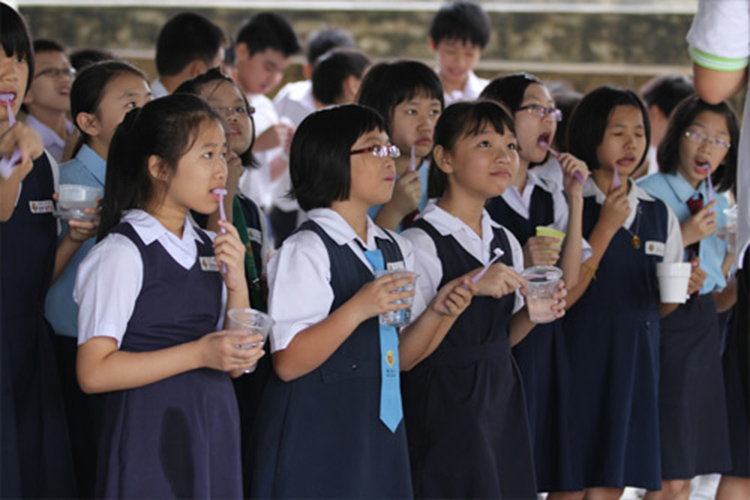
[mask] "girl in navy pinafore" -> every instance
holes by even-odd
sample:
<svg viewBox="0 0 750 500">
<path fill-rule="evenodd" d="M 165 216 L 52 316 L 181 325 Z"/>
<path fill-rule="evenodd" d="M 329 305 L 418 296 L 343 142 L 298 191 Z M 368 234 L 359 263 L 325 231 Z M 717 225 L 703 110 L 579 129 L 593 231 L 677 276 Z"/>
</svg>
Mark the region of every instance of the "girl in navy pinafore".
<svg viewBox="0 0 750 500">
<path fill-rule="evenodd" d="M 109 156 L 100 241 L 80 265 L 74 296 L 79 305 L 78 379 L 84 392 L 107 392 L 96 494 L 103 497 L 166 498 L 242 498 L 239 415 L 229 373 L 236 376 L 253 367 L 263 351 L 260 345 L 244 350 L 241 345 L 259 341 L 261 336 L 217 330 L 221 324 L 226 292 L 226 308 L 249 307 L 244 271 L 244 247 L 231 223 L 219 224 L 227 232 L 214 238 L 189 223 L 188 210 L 209 213 L 218 208 L 218 200 L 211 191 L 222 186 L 226 178 L 224 134 L 218 115 L 201 99 L 186 94 L 161 98 L 127 114 L 113 138 Z M 172 172 L 167 178 L 160 177 L 161 170 L 148 169 L 156 156 L 162 158 L 160 168 Z M 173 134 L 174 127 L 184 127 L 193 140 L 184 142 Z"/>
<path fill-rule="evenodd" d="M 630 181 L 629 176 L 646 157 L 650 127 L 645 107 L 632 91 L 602 86 L 584 97 L 571 118 L 570 152 L 583 159 L 593 172 L 584 189 L 583 235 L 591 244 L 593 254 L 583 265 L 578 286 L 571 290 L 571 306 L 564 325 L 573 371 L 574 418 L 578 424 L 584 486 L 590 492 L 612 498 L 619 496 L 625 486 L 657 489 L 660 484 L 659 428 L 658 423 L 659 315 L 667 309 L 659 301 L 656 263 L 682 261 L 682 243 L 677 219 L 665 204 L 652 198 Z"/>
<path fill-rule="evenodd" d="M 400 390 L 397 377 L 390 386 L 398 400 L 391 407 L 381 402 L 381 391 L 386 388 L 381 371 L 386 366 L 407 368 L 429 354 L 435 339 L 469 303 L 471 290 L 462 288 L 460 278 L 446 285 L 414 323 L 402 331 L 393 351 L 383 350 L 378 314 L 406 307 L 391 301 L 412 296 L 414 292 L 393 292 L 412 281 L 403 275 L 387 275 L 373 280 L 374 265 L 371 252 L 381 253 L 385 270 L 414 269 L 414 255 L 409 241 L 375 226 L 367 216 L 369 206 L 389 200 L 396 174 L 393 158 L 399 150 L 389 145 L 382 118 L 370 109 L 356 104 L 321 110 L 307 117 L 298 128 L 291 147 L 290 164 L 293 193 L 310 218 L 287 240 L 270 262 L 270 311 L 277 322 L 271 336 L 274 370 L 265 392 L 252 441 L 254 453 L 251 498 L 412 498 L 405 428 L 401 420 Z M 414 316 L 425 309 L 419 294 L 414 297 Z M 396 411 L 392 421 L 388 409 Z"/>
<path fill-rule="evenodd" d="M 591 250 L 581 236 L 582 196 L 582 182 L 572 176 L 575 171 L 582 180 L 588 176 L 587 166 L 568 153 L 557 154 L 561 184 L 539 176 L 534 166 L 543 163 L 549 156 L 549 147 L 562 115 L 543 83 L 532 75 L 518 73 L 494 79 L 482 92 L 482 96 L 506 104 L 513 113 L 519 145 L 519 170 L 510 186 L 503 194 L 488 200 L 487 210 L 493 219 L 511 231 L 524 248 L 525 266 L 552 265 L 561 267 L 566 286 L 571 287 L 577 283 L 583 253 L 587 259 Z M 553 492 L 564 491 L 580 491 L 582 486 L 579 456 L 576 447 L 576 423 L 571 417 L 571 369 L 561 320 L 537 326 L 533 333 L 512 349 L 523 379 L 539 491 Z M 561 249 L 560 241 L 536 233 L 541 225 L 567 234 Z"/>
<path fill-rule="evenodd" d="M 668 204 L 680 220 L 686 259 L 692 260 L 698 257 L 700 266 L 706 276 L 699 291 L 661 322 L 660 385 L 659 396 L 663 489 L 664 493 L 688 495 L 692 478 L 698 475 L 730 472 L 731 466 L 727 405 L 721 356 L 722 344 L 717 307 L 721 301 L 729 306 L 736 302 L 736 288 L 729 286 L 725 275 L 735 254 L 727 254 L 727 241 L 719 235 L 724 232 L 725 213 L 729 203 L 721 192 L 733 189 L 736 177 L 736 143 L 739 139 L 739 130 L 735 114 L 728 104 L 708 105 L 695 95 L 682 101 L 672 113 L 666 135 L 659 147 L 659 172 L 642 180 L 638 185 L 652 195 Z M 712 176 L 716 194 L 705 179 L 708 175 Z M 660 499 L 657 492 L 649 495 Z"/>
<path fill-rule="evenodd" d="M 478 296 L 456 322 L 433 354 L 403 377 L 404 397 L 415 495 L 420 498 L 536 498 L 537 491 L 522 380 L 511 353 L 511 346 L 520 340 L 534 327 L 514 290 L 525 283 L 518 273 L 524 268 L 520 245 L 510 232 L 492 220 L 483 208 L 486 199 L 501 194 L 518 168 L 518 158 L 512 118 L 494 102 L 455 104 L 447 108 L 436 126 L 435 166 L 430 191 L 441 199 L 429 206 L 411 229 L 403 234 L 418 247 L 420 286 L 426 296 L 431 296 L 444 283 L 466 273 L 477 273 L 497 248 L 505 253 L 477 283 Z M 562 314 L 562 304 L 557 304 L 558 314 Z"/>
</svg>

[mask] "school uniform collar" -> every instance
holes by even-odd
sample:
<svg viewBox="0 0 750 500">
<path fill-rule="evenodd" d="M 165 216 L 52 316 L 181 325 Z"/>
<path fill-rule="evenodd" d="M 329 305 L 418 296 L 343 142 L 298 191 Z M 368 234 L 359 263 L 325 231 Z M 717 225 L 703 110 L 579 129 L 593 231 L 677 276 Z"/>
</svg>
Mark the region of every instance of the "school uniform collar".
<svg viewBox="0 0 750 500">
<path fill-rule="evenodd" d="M 106 161 L 97 153 L 87 145 L 83 144 L 76 156 L 76 158 L 82 165 L 100 184 L 103 188 L 105 182 L 106 174 Z"/>
<path fill-rule="evenodd" d="M 693 197 L 696 193 L 700 193 L 703 197 L 704 200 L 707 200 L 707 182 L 702 180 L 697 189 L 692 186 L 681 174 L 676 172 L 671 174 L 665 174 L 664 176 L 668 184 L 678 199 L 682 202 L 686 202 Z"/>
<path fill-rule="evenodd" d="M 177 236 L 166 229 L 155 217 L 140 209 L 132 209 L 124 212 L 120 222 L 128 222 L 134 229 L 145 245 L 148 245 L 161 238 L 165 238 L 169 239 L 177 246 L 186 250 L 195 249 L 194 241 L 200 242 L 201 238 L 191 223 L 189 216 L 186 216 L 183 226 L 183 233 L 182 238 L 178 238 Z"/>
<path fill-rule="evenodd" d="M 466 100 L 471 100 L 477 98 L 488 84 L 488 80 L 479 78 L 473 71 L 469 71 L 468 77 L 463 89 L 444 93 L 447 98 L 446 105 L 450 103 Z M 435 70 L 439 73 L 439 67 Z"/>
<path fill-rule="evenodd" d="M 169 95 L 169 92 L 159 78 L 153 80 L 150 87 L 151 87 L 152 98 L 157 99 Z"/>
<path fill-rule="evenodd" d="M 37 132 L 42 139 L 42 141 L 48 149 L 50 145 L 55 146 L 61 150 L 65 149 L 65 141 L 56 132 L 32 115 L 29 115 L 26 120 L 26 124 Z M 66 119 L 65 123 L 66 133 L 71 134 L 75 127 L 71 122 Z"/>
<path fill-rule="evenodd" d="M 324 229 L 329 236 L 339 245 L 347 244 L 354 241 L 356 246 L 363 246 L 367 250 L 375 250 L 378 248 L 375 238 L 387 239 L 388 235 L 383 229 L 374 224 L 368 215 L 367 220 L 367 241 L 363 241 L 349 224 L 339 213 L 332 209 L 328 208 L 316 208 L 308 212 L 308 218 L 312 220 Z"/>
<path fill-rule="evenodd" d="M 468 227 L 462 220 L 441 208 L 437 204 L 437 200 L 434 199 L 429 201 L 419 217 L 424 219 L 432 225 L 443 236 L 449 235 L 458 231 L 464 231 L 476 234 L 473 230 Z M 482 230 L 483 234 L 493 233 L 493 228 L 501 228 L 502 226 L 492 219 L 486 210 L 482 210 Z"/>
</svg>

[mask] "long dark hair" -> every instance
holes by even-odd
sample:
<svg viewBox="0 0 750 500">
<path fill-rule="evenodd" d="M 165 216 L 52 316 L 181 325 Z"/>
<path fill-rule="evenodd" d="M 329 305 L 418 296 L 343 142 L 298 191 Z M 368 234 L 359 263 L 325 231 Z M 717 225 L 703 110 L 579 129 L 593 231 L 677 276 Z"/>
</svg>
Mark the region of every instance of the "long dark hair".
<svg viewBox="0 0 750 500">
<path fill-rule="evenodd" d="M 26 91 L 30 88 L 34 73 L 34 55 L 32 47 L 31 36 L 27 26 L 22 16 L 12 8 L 4 3 L 0 3 L 0 38 L 4 52 L 7 57 L 11 57 L 14 55 L 25 58 L 29 69 Z"/>
<path fill-rule="evenodd" d="M 154 202 L 157 192 L 148 168 L 149 159 L 153 156 L 159 157 L 173 176 L 180 159 L 190 148 L 197 138 L 200 126 L 207 121 L 214 120 L 220 124 L 221 119 L 211 106 L 197 96 L 182 94 L 168 96 L 149 102 L 144 107 L 131 110 L 118 127 L 111 143 L 108 157 L 104 199 L 98 236 L 99 241 L 119 222 L 123 211 L 137 208 L 144 209 Z"/>
</svg>

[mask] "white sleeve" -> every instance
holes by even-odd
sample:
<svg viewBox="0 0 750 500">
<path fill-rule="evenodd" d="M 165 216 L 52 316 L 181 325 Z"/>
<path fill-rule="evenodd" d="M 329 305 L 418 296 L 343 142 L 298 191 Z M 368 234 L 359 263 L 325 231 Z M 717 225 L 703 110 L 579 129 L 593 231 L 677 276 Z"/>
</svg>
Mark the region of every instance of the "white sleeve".
<svg viewBox="0 0 750 500">
<path fill-rule="evenodd" d="M 334 299 L 334 294 L 330 283 L 331 279 L 330 258 L 323 242 L 318 235 L 310 231 L 301 231 L 285 241 L 283 246 L 272 257 L 268 267 L 269 287 L 269 313 L 275 321 L 271 334 L 271 348 L 273 352 L 285 349 L 297 333 L 324 320 L 328 315 Z"/>
<path fill-rule="evenodd" d="M 502 228 L 510 244 L 513 261 L 513 269 L 519 273 L 521 273 L 524 269 L 524 260 L 523 251 L 519 241 L 517 239 L 509 230 L 504 227 Z M 524 298 L 519 288 L 515 293 L 515 301 L 513 311 L 515 313 L 524 307 L 525 303 Z"/>
<path fill-rule="evenodd" d="M 418 228 L 410 228 L 399 235 L 409 241 L 413 250 L 413 263 L 406 262 L 407 268 L 412 269 L 419 275 L 417 279 L 415 299 L 412 309 L 412 321 L 416 320 L 424 311 L 426 307 L 438 292 L 440 283 L 443 278 L 442 264 L 437 255 L 436 247 L 431 237 L 424 231 Z"/>
<path fill-rule="evenodd" d="M 81 345 L 93 337 L 102 336 L 115 338 L 119 347 L 122 341 L 142 286 L 143 268 L 140 252 L 131 240 L 121 234 L 111 234 L 93 248 L 81 263 L 78 269 L 73 294 L 74 299 L 79 306 L 78 323 L 78 344 Z"/>
<path fill-rule="evenodd" d="M 665 247 L 664 262 L 683 262 L 684 258 L 684 250 L 680 223 L 677 217 L 670 207 L 665 203 L 668 215 L 667 239 Z"/>
<path fill-rule="evenodd" d="M 744 68 L 747 64 L 747 59 L 750 54 L 750 3 L 746 0 L 699 0 L 698 9 L 687 37 L 690 48 L 690 55 L 694 62 L 707 68 L 721 70 L 735 70 Z"/>
</svg>

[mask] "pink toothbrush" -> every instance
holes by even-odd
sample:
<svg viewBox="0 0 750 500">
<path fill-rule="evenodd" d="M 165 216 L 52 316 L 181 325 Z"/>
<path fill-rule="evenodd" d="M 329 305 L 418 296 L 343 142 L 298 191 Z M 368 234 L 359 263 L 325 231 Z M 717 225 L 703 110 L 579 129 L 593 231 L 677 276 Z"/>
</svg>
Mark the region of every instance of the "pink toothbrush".
<svg viewBox="0 0 750 500">
<path fill-rule="evenodd" d="M 539 146 L 548 150 L 555 158 L 559 158 L 559 153 L 550 146 L 547 142 L 543 140 L 539 142 Z M 583 184 L 586 181 L 580 173 L 576 171 L 574 174 L 574 178 Z"/>
</svg>

